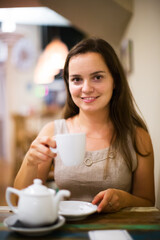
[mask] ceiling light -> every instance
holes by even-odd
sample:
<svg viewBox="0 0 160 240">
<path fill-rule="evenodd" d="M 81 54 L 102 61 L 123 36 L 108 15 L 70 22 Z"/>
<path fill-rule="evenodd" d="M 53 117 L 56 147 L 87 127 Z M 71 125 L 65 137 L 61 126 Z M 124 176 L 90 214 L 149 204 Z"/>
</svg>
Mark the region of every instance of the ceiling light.
<svg viewBox="0 0 160 240">
<path fill-rule="evenodd" d="M 27 7 L 23 8 L 19 7 L 20 8 L 0 8 L 0 22 L 4 22 L 8 21 L 13 22 L 19 24 L 43 25 L 62 26 L 69 26 L 70 24 L 70 22 L 65 18 L 59 14 L 49 8 L 45 7 Z"/>
<path fill-rule="evenodd" d="M 44 50 L 39 58 L 37 65 L 35 69 L 34 80 L 35 83 L 40 84 L 47 84 L 53 82 L 54 78 L 60 71 L 60 69 L 63 69 L 66 57 L 68 53 L 68 49 L 66 45 L 58 38 L 56 38 L 48 44 Z"/>
</svg>

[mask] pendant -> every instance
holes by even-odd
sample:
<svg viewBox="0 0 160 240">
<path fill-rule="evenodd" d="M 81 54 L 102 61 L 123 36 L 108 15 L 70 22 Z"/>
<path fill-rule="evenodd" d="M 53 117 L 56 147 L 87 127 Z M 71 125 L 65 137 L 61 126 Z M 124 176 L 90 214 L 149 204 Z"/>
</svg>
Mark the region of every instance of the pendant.
<svg viewBox="0 0 160 240">
<path fill-rule="evenodd" d="M 91 166 L 93 163 L 92 159 L 87 158 L 87 159 L 84 160 L 84 164 L 87 166 Z"/>
</svg>

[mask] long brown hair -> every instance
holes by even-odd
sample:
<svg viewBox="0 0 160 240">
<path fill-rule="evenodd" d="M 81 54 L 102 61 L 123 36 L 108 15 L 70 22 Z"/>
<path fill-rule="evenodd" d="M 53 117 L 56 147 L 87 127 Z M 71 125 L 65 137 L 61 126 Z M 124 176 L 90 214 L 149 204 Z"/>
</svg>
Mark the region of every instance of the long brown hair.
<svg viewBox="0 0 160 240">
<path fill-rule="evenodd" d="M 141 116 L 137 112 L 135 107 L 136 105 L 123 69 L 121 64 L 114 50 L 109 43 L 102 39 L 96 38 L 90 38 L 81 41 L 71 49 L 66 59 L 63 75 L 66 86 L 67 92 L 67 96 L 66 103 L 64 109 L 63 117 L 66 119 L 73 116 L 77 115 L 79 112 L 79 108 L 75 104 L 72 99 L 69 89 L 69 85 L 68 81 L 69 75 L 68 70 L 69 62 L 72 57 L 77 55 L 82 54 L 89 52 L 95 52 L 101 54 L 114 80 L 115 87 L 113 93 L 110 103 L 110 117 L 115 129 L 115 133 L 112 139 L 114 139 L 113 145 L 114 149 L 118 147 L 128 166 L 131 171 L 132 167 L 132 157 L 131 152 L 129 148 L 128 141 L 128 136 L 130 136 L 135 152 L 143 156 L 148 156 L 139 152 L 136 143 L 136 127 L 140 127 L 147 131 L 147 127 Z"/>
</svg>

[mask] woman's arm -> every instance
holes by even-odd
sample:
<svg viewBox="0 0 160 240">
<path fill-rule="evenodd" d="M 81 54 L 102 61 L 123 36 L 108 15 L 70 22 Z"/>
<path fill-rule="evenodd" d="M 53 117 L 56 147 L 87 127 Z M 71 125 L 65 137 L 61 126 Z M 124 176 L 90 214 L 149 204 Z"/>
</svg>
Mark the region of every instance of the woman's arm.
<svg viewBox="0 0 160 240">
<path fill-rule="evenodd" d="M 53 147 L 54 148 L 56 147 L 56 143 L 54 139 L 53 140 L 54 128 L 54 123 L 52 122 L 44 126 L 44 127 L 40 132 L 37 137 L 32 143 L 27 153 L 26 154 L 19 171 L 15 179 L 14 183 L 14 187 L 20 189 L 24 188 L 32 184 L 33 183 L 33 179 L 38 178 L 42 179 L 42 180 L 44 184 L 46 180 L 52 163 L 53 158 L 57 155 L 51 151 L 49 147 Z"/>
<path fill-rule="evenodd" d="M 105 211 L 110 212 L 117 211 L 123 208 L 128 207 L 136 207 L 140 206 L 142 207 L 153 206 L 155 203 L 154 180 L 154 163 L 153 150 L 151 140 L 149 134 L 144 130 L 140 128 L 137 128 L 136 137 L 136 141 L 138 149 L 142 154 L 148 153 L 148 156 L 144 157 L 137 155 L 137 167 L 133 175 L 132 186 L 132 190 L 131 194 L 127 192 L 121 190 L 115 189 L 108 189 L 97 194 L 91 203 L 95 204 L 99 203 L 98 208 L 98 212 Z"/>
<path fill-rule="evenodd" d="M 137 168 L 133 176 L 133 181 L 132 194 L 138 197 L 143 198 L 147 205 L 147 201 L 150 206 L 155 204 L 155 200 L 154 183 L 154 159 L 152 143 L 149 135 L 147 132 L 140 128 L 138 128 L 137 131 L 137 138 L 136 138 L 138 149 L 141 153 L 145 154 L 148 153 L 148 157 L 143 157 L 137 154 L 138 164 Z"/>
</svg>

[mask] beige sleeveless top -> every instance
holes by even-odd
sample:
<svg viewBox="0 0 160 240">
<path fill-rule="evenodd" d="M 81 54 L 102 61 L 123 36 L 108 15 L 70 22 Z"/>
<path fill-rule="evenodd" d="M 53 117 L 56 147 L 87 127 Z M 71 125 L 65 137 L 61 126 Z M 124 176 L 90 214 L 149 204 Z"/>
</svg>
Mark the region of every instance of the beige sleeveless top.
<svg viewBox="0 0 160 240">
<path fill-rule="evenodd" d="M 85 158 L 83 163 L 77 166 L 73 166 L 69 167 L 68 166 L 64 166 L 58 154 L 55 159 L 54 168 L 54 176 L 56 184 L 59 189 L 67 189 L 71 192 L 71 196 L 70 200 L 79 200 L 91 202 L 96 194 L 97 194 L 101 191 L 105 190 L 109 188 L 114 188 L 124 190 L 130 193 L 132 181 L 132 173 L 136 169 L 137 165 L 137 160 L 135 151 L 133 150 L 133 146 L 129 143 L 131 147 L 130 148 L 133 155 L 132 172 L 128 168 L 124 160 L 118 152 L 113 157 L 112 151 L 107 158 L 108 148 L 96 151 L 86 151 Z M 55 130 L 54 135 L 59 134 L 68 133 L 69 131 L 67 127 L 65 119 L 54 120 L 54 128 Z M 104 170 L 107 163 L 107 171 L 104 175 Z"/>
</svg>

